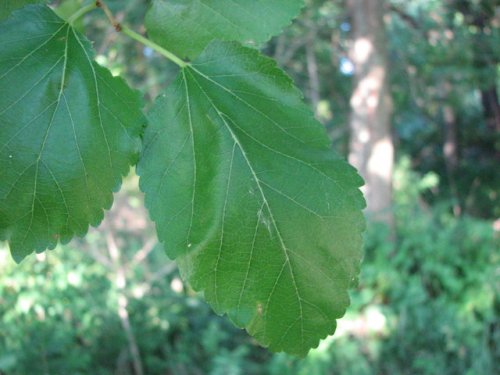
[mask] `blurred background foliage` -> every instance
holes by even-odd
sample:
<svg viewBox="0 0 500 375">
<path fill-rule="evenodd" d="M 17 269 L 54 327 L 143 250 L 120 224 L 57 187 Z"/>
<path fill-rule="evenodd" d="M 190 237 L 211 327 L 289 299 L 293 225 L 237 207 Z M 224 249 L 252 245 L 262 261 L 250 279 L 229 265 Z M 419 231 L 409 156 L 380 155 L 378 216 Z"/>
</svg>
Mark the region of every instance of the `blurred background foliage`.
<svg viewBox="0 0 500 375">
<path fill-rule="evenodd" d="M 270 352 L 257 346 L 253 339 L 216 314 L 180 278 L 176 268 L 155 240 L 154 227 L 144 210 L 135 174 L 131 173 L 102 225 L 83 238 L 49 252 L 32 256 L 15 266 L 5 244 L 0 244 L 0 374 L 209 374 L 214 375 L 265 374 L 323 375 L 328 374 L 497 374 L 500 361 L 500 271 L 499 136 L 500 10 L 495 0 L 387 0 L 385 18 L 392 107 L 392 131 L 396 153 L 396 166 L 393 176 L 392 225 L 370 221 L 366 235 L 365 259 L 357 288 L 351 292 L 352 306 L 338 324 L 337 334 L 323 341 L 304 360 Z M 347 156 L 349 152 L 349 121 L 354 69 L 349 53 L 353 39 L 348 2 L 309 0 L 300 17 L 281 34 L 263 47 L 294 79 L 329 132 L 336 151 Z M 176 74 L 176 67 L 150 50 L 115 32 L 97 11 L 79 25 L 94 43 L 98 62 L 125 78 L 144 93 L 146 108 Z M 142 21 L 148 0 L 107 1 L 119 18 L 143 33 Z M 451 177 L 443 147 L 449 113 L 456 128 L 457 169 Z M 83 0 L 52 1 L 63 17 L 81 6 Z"/>
</svg>

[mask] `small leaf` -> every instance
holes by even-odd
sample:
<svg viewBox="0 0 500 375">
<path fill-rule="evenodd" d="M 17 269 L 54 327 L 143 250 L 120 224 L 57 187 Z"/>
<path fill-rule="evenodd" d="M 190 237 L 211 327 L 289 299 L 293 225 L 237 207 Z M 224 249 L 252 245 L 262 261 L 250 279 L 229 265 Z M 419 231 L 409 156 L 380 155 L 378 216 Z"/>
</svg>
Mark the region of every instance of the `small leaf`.
<svg viewBox="0 0 500 375">
<path fill-rule="evenodd" d="M 182 69 L 176 80 L 156 102 L 150 114 L 142 157 L 138 167 L 141 188 L 146 194 L 146 204 L 169 256 L 177 259 L 180 269 L 195 290 L 202 291 L 217 313 L 226 313 L 235 324 L 246 329 L 262 344 L 272 350 L 304 355 L 323 338 L 334 332 L 337 319 L 343 315 L 349 303 L 347 290 L 357 276 L 361 255 L 361 233 L 365 227 L 362 212 L 364 201 L 358 188 L 363 182 L 354 169 L 333 153 L 325 131 L 302 101 L 300 93 L 272 60 L 236 43 L 213 42 L 195 62 Z"/>
<path fill-rule="evenodd" d="M 296 17 L 303 5 L 303 0 L 272 1 L 266 0 L 234 0 L 229 2 L 225 0 L 153 0 L 152 5 L 146 16 L 145 24 L 151 38 L 159 44 L 181 57 L 195 58 L 212 40 L 239 41 L 245 43 L 260 44 L 279 32 Z"/>
<path fill-rule="evenodd" d="M 14 258 L 19 261 L 34 250 L 39 251 L 54 247 L 58 241 L 67 242 L 72 236 L 85 234 L 89 224 L 96 226 L 103 218 L 103 210 L 112 205 L 112 191 L 118 189 L 122 177 L 136 160 L 140 147 L 140 135 L 144 121 L 141 111 L 141 100 L 139 94 L 133 91 L 120 78 L 113 78 L 110 72 L 92 61 L 92 51 L 87 40 L 45 6 L 33 5 L 16 12 L 0 26 L 2 41 L 0 48 L 0 166 L 0 240 L 8 240 Z"/>
</svg>

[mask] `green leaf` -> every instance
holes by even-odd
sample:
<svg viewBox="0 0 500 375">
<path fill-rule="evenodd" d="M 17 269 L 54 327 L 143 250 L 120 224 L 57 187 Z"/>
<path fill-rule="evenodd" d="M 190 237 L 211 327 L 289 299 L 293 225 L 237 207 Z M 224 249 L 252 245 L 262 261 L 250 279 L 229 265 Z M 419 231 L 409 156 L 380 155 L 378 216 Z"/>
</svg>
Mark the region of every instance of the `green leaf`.
<svg viewBox="0 0 500 375">
<path fill-rule="evenodd" d="M 303 5 L 303 0 L 272 1 L 266 0 L 206 0 L 153 0 L 152 5 L 146 15 L 145 24 L 151 38 L 163 47 L 179 56 L 192 58 L 196 56 L 213 40 L 238 41 L 251 44 L 260 44 L 279 32 L 296 17 Z"/>
<path fill-rule="evenodd" d="M 103 210 L 112 205 L 112 191 L 118 189 L 123 175 L 136 160 L 140 147 L 140 136 L 144 120 L 140 110 L 141 99 L 138 93 L 131 90 L 122 79 L 112 77 L 111 73 L 92 61 L 92 53 L 89 42 L 45 6 L 33 5 L 16 12 L 0 26 L 0 151 L 0 240 L 8 240 L 14 258 L 19 261 L 34 250 L 39 251 L 54 247 L 58 241 L 67 242 L 75 235 L 85 235 L 89 224 L 96 226 L 103 218 Z"/>
<path fill-rule="evenodd" d="M 303 355 L 321 339 L 334 332 L 337 319 L 343 315 L 349 303 L 347 290 L 357 276 L 361 255 L 361 233 L 365 227 L 362 212 L 364 201 L 358 188 L 363 182 L 354 169 L 333 153 L 325 131 L 302 101 L 300 93 L 286 75 L 277 68 L 274 61 L 236 43 L 213 42 L 195 62 L 182 69 L 176 80 L 156 102 L 150 114 L 143 152 L 138 168 L 141 189 L 146 193 L 146 205 L 169 256 L 176 259 L 184 276 L 195 290 L 202 291 L 217 313 L 226 313 L 237 326 L 246 328 L 261 344 L 273 350 Z"/>
<path fill-rule="evenodd" d="M 1 0 L 0 3 L 0 21 L 4 20 L 5 19 L 15 10 L 23 7 L 30 4 L 41 3 L 46 1 L 44 0 Z"/>
</svg>

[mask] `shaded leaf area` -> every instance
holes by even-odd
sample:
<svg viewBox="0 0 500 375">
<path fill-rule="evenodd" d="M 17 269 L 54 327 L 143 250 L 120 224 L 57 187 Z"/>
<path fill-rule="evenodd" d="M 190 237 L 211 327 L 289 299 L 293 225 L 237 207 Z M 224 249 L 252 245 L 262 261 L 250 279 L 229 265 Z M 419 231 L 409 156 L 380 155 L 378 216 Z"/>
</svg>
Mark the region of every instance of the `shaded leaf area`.
<svg viewBox="0 0 500 375">
<path fill-rule="evenodd" d="M 237 326 L 244 327 L 262 344 L 272 350 L 304 355 L 324 337 L 334 332 L 337 318 L 342 316 L 349 302 L 347 290 L 357 276 L 361 254 L 361 233 L 365 225 L 361 211 L 365 203 L 358 188 L 363 182 L 353 168 L 333 153 L 323 127 L 315 120 L 290 79 L 269 59 L 255 50 L 230 42 L 213 42 L 194 63 L 181 70 L 176 80 L 157 101 L 149 116 L 150 124 L 145 135 L 145 145 L 138 169 L 141 189 L 146 193 L 146 205 L 169 256 L 177 259 L 181 272 L 196 290 L 204 291 L 205 297 L 218 313 L 226 313 Z"/>
<path fill-rule="evenodd" d="M 33 4 L 45 2 L 45 0 L 2 0 L 0 3 L 0 21 L 5 19 L 15 10 L 25 6 L 29 4 Z"/>
<path fill-rule="evenodd" d="M 145 24 L 151 38 L 164 47 L 182 57 L 195 58 L 212 40 L 238 41 L 253 44 L 259 44 L 266 41 L 272 36 L 277 34 L 297 16 L 304 4 L 303 0 L 272 1 L 264 0 L 234 0 L 229 3 L 224 0 L 154 0 L 151 7 L 146 16 Z"/>
<path fill-rule="evenodd" d="M 0 48 L 0 166 L 0 239 L 9 241 L 13 256 L 18 261 L 33 251 L 41 251 L 55 246 L 58 241 L 67 242 L 75 235 L 85 235 L 89 224 L 96 225 L 102 220 L 103 210 L 110 207 L 113 199 L 112 192 L 120 186 L 121 177 L 127 173 L 130 165 L 136 162 L 140 146 L 140 135 L 144 121 L 141 112 L 141 100 L 139 94 L 131 90 L 123 80 L 112 77 L 111 73 L 94 62 L 89 42 L 45 6 L 33 5 L 13 13 L 12 17 L 0 25 L 2 40 Z"/>
</svg>

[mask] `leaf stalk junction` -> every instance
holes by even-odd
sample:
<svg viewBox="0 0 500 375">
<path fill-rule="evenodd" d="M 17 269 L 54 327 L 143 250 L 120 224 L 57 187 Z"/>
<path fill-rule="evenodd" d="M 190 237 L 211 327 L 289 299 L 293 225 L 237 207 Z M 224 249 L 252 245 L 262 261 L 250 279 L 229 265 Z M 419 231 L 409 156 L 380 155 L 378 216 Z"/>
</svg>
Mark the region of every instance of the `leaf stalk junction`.
<svg viewBox="0 0 500 375">
<path fill-rule="evenodd" d="M 87 13 L 97 8 L 102 9 L 108 19 L 117 32 L 121 32 L 136 41 L 154 50 L 169 60 L 173 62 L 181 68 L 183 68 L 190 64 L 177 56 L 173 53 L 169 51 L 126 26 L 122 25 L 116 18 L 106 3 L 102 0 L 96 0 L 80 9 L 71 16 L 67 21 L 72 24 Z"/>
</svg>

